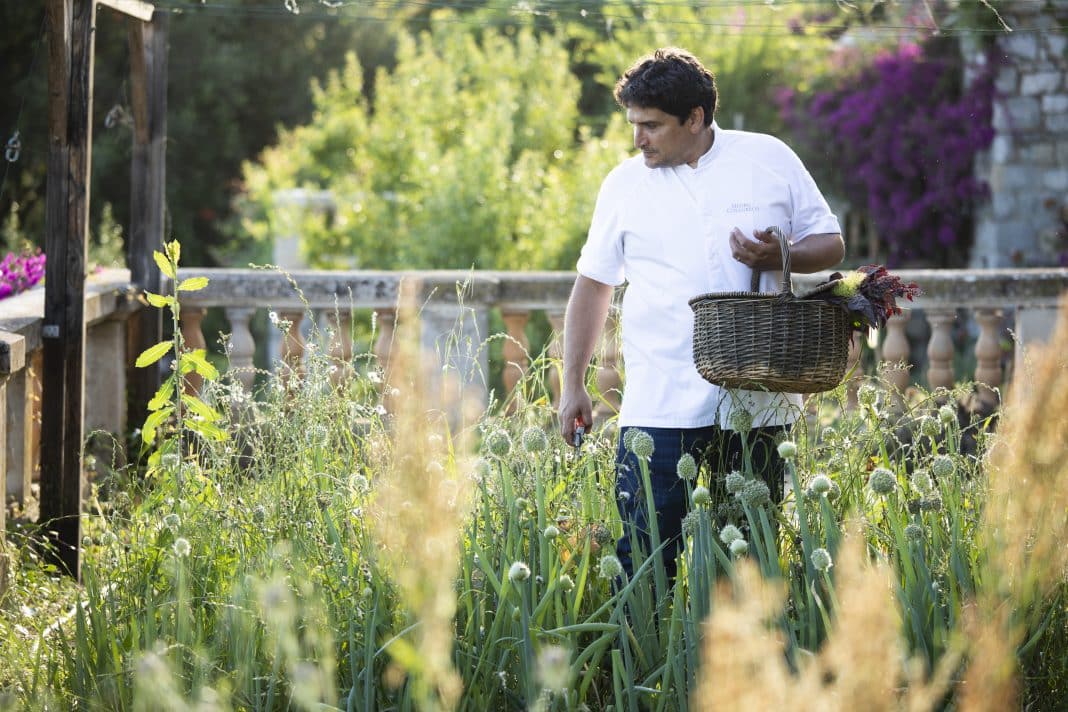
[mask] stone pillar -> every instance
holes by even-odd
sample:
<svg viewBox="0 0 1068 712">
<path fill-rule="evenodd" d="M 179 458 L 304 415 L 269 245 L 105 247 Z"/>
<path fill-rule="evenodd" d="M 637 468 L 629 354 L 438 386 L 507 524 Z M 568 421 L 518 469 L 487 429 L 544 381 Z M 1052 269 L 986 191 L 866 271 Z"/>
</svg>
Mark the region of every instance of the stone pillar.
<svg viewBox="0 0 1068 712">
<path fill-rule="evenodd" d="M 508 401 L 508 414 L 514 413 L 518 409 L 520 394 L 516 392 L 517 385 L 526 375 L 529 365 L 529 342 L 525 331 L 530 315 L 529 310 L 502 310 L 502 317 L 506 330 L 506 336 L 502 345 L 502 355 L 504 362 L 502 377 L 504 389 L 500 399 Z"/>
<path fill-rule="evenodd" d="M 126 325 L 124 320 L 108 319 L 91 326 L 87 330 L 86 369 L 86 395 L 84 413 L 84 431 L 87 436 L 94 431 L 103 431 L 117 435 L 121 441 L 126 429 Z"/>
<path fill-rule="evenodd" d="M 5 332 L 0 332 L 0 406 L 6 406 L 7 400 L 6 387 L 10 376 L 24 370 L 25 366 L 25 339 L 21 336 Z M 5 549 L 6 545 L 5 537 L 6 529 L 6 495 L 0 503 L 0 573 L 5 577 L 0 580 L 0 593 L 6 581 L 6 568 L 7 562 Z M 7 442 L 7 412 L 0 412 L 0 442 Z M 6 448 L 0 448 L 0 472 L 7 472 L 6 452 Z"/>
<path fill-rule="evenodd" d="M 330 220 L 336 205 L 331 191 L 318 191 L 296 188 L 277 191 L 273 194 L 277 228 L 273 236 L 272 255 L 273 264 L 286 271 L 307 269 L 309 265 L 301 249 L 301 242 L 305 221 L 312 219 Z M 267 335 L 268 368 L 273 371 L 276 363 L 275 355 L 282 352 L 282 336 L 276 328 L 268 328 Z M 301 321 L 291 319 L 296 327 L 299 322 L 303 339 L 309 336 L 313 323 L 312 319 Z"/>
<path fill-rule="evenodd" d="M 1045 10 L 1042 3 L 1011 2 L 1000 9 L 1009 26 L 1022 31 L 995 35 L 992 60 L 982 52 L 978 38 L 970 35 L 961 40 L 967 80 L 972 81 L 993 61 L 995 91 L 992 122 L 995 135 L 990 149 L 977 160 L 976 176 L 989 184 L 990 200 L 977 211 L 971 267 L 984 268 L 1055 265 L 1060 257 L 1068 254 L 1068 222 L 1061 215 L 1068 202 L 1068 66 L 1067 39 L 1060 29 L 1066 18 L 1055 15 L 1062 10 Z"/>
<path fill-rule="evenodd" d="M 22 509 L 26 506 L 31 487 L 34 465 L 34 391 L 29 368 L 24 368 L 10 375 L 7 387 L 6 400 L 6 496 L 12 498 Z"/>
<path fill-rule="evenodd" d="M 418 311 L 421 322 L 420 333 L 420 345 L 425 358 L 436 354 L 440 367 L 435 371 L 449 378 L 455 377 L 460 392 L 442 394 L 446 400 L 456 397 L 458 401 L 455 405 L 471 400 L 484 405 L 488 399 L 488 368 L 487 351 L 482 342 L 488 332 L 487 309 L 455 304 L 429 302 Z M 431 388 L 440 387 L 442 383 L 430 383 Z M 454 404 L 444 403 L 447 407 Z"/>
</svg>

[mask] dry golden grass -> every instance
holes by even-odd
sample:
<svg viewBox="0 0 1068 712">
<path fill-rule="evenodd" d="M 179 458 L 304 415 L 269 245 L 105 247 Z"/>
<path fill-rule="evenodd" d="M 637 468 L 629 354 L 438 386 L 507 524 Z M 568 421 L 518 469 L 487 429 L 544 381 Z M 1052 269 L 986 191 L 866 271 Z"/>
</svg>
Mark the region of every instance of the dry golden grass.
<svg viewBox="0 0 1068 712">
<path fill-rule="evenodd" d="M 786 664 L 784 639 L 774 626 L 782 610 L 784 598 L 780 584 L 762 579 L 754 564 L 740 566 L 735 584 L 723 583 L 714 595 L 713 612 L 707 625 L 696 710 L 782 709 L 827 712 L 861 710 L 932 710 L 948 686 L 953 661 L 949 660 L 927 681 L 908 660 L 892 588 L 891 572 L 887 563 L 869 561 L 864 549 L 863 537 L 855 530 L 843 542 L 836 564 L 837 615 L 828 641 L 818 653 L 800 655 L 800 674 L 792 674 Z"/>
<path fill-rule="evenodd" d="M 1020 682 L 1015 652 L 1029 623 L 1024 612 L 1043 599 L 1068 576 L 1068 400 L 1068 297 L 1062 299 L 1056 327 L 1048 345 L 1033 347 L 1025 364 L 1020 364 L 989 463 L 989 492 L 982 526 L 983 548 L 987 556 L 982 588 L 966 621 L 966 630 L 971 642 L 966 683 L 961 686 L 960 708 L 966 712 L 1017 708 Z"/>
<path fill-rule="evenodd" d="M 469 502 L 470 449 L 462 427 L 457 434 L 449 431 L 449 416 L 462 410 L 455 387 L 435 377 L 429 364 L 436 363 L 437 355 L 420 353 L 419 320 L 415 309 L 418 286 L 410 283 L 402 296 L 386 389 L 386 401 L 392 416 L 390 443 L 380 443 L 384 456 L 380 462 L 373 521 L 382 556 L 389 563 L 405 607 L 419 623 L 408 636 L 393 643 L 389 649 L 397 665 L 410 675 L 421 709 L 453 709 L 462 691 L 462 681 L 452 666 L 453 625 L 456 603 L 454 584 L 458 571 L 461 533 Z"/>
<path fill-rule="evenodd" d="M 812 710 L 907 710 L 915 712 L 940 708 L 951 685 L 956 684 L 956 704 L 963 712 L 1018 710 L 1020 683 L 1016 651 L 1028 624 L 1024 612 L 1050 594 L 1068 574 L 1068 375 L 1068 297 L 1062 303 L 1056 330 L 1047 346 L 1034 349 L 1028 371 L 1021 368 L 988 464 L 989 492 L 981 530 L 987 557 L 976 601 L 966 606 L 960 639 L 953 642 L 932 676 L 927 680 L 918 661 L 908 661 L 888 564 L 869 559 L 856 528 L 844 541 L 835 566 L 834 624 L 821 651 L 803 657 L 799 674 L 791 674 L 784 661 L 785 641 L 775 628 L 785 598 L 779 583 L 762 580 L 754 565 L 740 565 L 735 582 L 722 584 L 714 595 L 712 616 L 707 624 L 696 709 L 735 710 L 769 709 Z M 964 680 L 953 681 L 965 658 Z"/>
</svg>

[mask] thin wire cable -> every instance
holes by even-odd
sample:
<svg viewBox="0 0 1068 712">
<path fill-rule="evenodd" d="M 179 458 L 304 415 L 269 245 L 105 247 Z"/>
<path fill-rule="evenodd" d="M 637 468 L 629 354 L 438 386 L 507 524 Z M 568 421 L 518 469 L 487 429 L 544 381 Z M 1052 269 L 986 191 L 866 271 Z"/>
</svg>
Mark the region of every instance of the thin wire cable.
<svg viewBox="0 0 1068 712">
<path fill-rule="evenodd" d="M 42 19 L 28 74 L 24 84 L 20 105 L 16 117 L 13 136 L 20 134 L 22 117 L 29 93 L 30 85 L 36 66 L 45 33 L 47 20 L 47 12 L 42 9 Z M 0 205 L 2 205 L 9 170 L 14 161 L 9 161 L 5 159 L 3 175 L 0 179 Z"/>
<path fill-rule="evenodd" d="M 516 16 L 541 16 L 565 19 L 641 20 L 633 14 L 608 14 L 598 10 L 585 10 L 579 7 L 549 6 L 545 7 L 516 5 L 511 8 L 493 8 L 471 2 L 439 2 L 412 0 L 395 0 L 390 3 L 361 3 L 349 2 L 321 4 L 327 11 L 291 11 L 282 6 L 238 6 L 208 3 L 197 4 L 156 2 L 157 8 L 176 14 L 207 14 L 268 19 L 298 19 L 344 21 L 394 22 L 395 18 L 338 11 L 351 7 L 384 6 L 382 10 L 399 5 L 421 8 L 498 11 L 503 16 L 494 21 L 469 17 L 408 17 L 409 22 L 458 24 L 481 27 L 492 27 L 507 23 Z M 732 29 L 751 36 L 793 36 L 801 39 L 812 36 L 780 24 L 678 20 L 659 18 L 661 24 L 672 26 Z M 928 32 L 946 36 L 1010 34 L 1002 28 L 964 27 L 936 27 L 925 24 L 875 24 L 865 26 L 865 32 L 872 34 L 897 35 L 903 32 Z M 1049 34 L 1068 29 L 1068 25 L 1054 25 L 1049 27 L 1018 27 L 1011 30 L 1012 34 Z M 851 29 L 857 25 L 812 23 L 810 27 L 829 32 L 839 32 Z M 815 0 L 790 0 L 789 4 L 814 4 Z M 752 7 L 763 6 L 767 3 L 752 3 Z M 653 2 L 651 6 L 668 5 Z"/>
</svg>

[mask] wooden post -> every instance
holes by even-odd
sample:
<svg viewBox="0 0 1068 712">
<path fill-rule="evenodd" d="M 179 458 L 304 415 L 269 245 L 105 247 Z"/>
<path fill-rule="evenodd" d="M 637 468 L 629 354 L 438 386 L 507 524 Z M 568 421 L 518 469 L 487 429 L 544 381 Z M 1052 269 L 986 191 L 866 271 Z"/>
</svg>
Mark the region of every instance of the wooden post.
<svg viewBox="0 0 1068 712">
<path fill-rule="evenodd" d="M 148 292 L 161 292 L 161 274 L 152 257 L 153 250 L 161 250 L 164 238 L 166 139 L 167 29 L 167 14 L 158 12 L 151 24 L 129 19 L 129 39 L 134 136 L 131 170 L 131 216 L 127 252 L 127 262 L 132 282 Z M 147 415 L 147 405 L 160 386 L 161 378 L 158 367 L 134 368 L 133 361 L 143 350 L 163 340 L 162 310 L 146 307 L 131 317 L 129 327 L 127 381 L 128 385 L 127 422 L 138 426 Z"/>
<path fill-rule="evenodd" d="M 91 130 L 95 11 L 94 0 L 50 0 L 48 5 L 50 61 L 49 70 L 49 150 L 47 184 L 45 251 L 47 255 L 44 318 L 42 330 L 44 381 L 42 409 L 42 465 L 40 519 L 53 538 L 59 563 L 75 578 L 80 574 L 80 533 L 85 345 L 84 303 L 91 158 Z"/>
</svg>

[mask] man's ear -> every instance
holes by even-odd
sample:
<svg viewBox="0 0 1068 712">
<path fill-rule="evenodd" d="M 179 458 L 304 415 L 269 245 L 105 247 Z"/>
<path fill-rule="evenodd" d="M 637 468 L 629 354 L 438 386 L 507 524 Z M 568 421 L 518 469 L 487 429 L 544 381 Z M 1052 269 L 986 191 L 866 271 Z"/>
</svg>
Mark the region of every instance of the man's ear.
<svg viewBox="0 0 1068 712">
<path fill-rule="evenodd" d="M 693 108 L 688 118 L 690 132 L 695 134 L 700 133 L 704 128 L 704 112 L 703 107 L 698 106 Z"/>
</svg>

